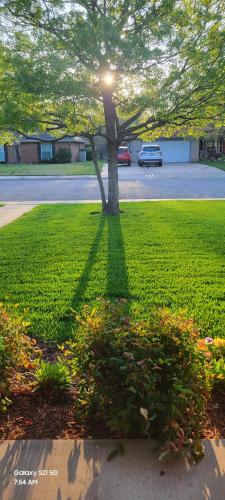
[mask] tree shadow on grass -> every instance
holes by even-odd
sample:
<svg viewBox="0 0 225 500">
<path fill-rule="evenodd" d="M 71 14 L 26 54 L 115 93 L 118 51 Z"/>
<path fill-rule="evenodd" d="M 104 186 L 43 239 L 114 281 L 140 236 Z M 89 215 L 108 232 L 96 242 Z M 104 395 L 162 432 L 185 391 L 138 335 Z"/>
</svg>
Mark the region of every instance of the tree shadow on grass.
<svg viewBox="0 0 225 500">
<path fill-rule="evenodd" d="M 85 300 L 85 296 L 88 285 L 90 280 L 90 276 L 94 266 L 97 260 L 98 252 L 101 242 L 104 231 L 106 221 L 104 217 L 100 214 L 99 221 L 97 230 L 93 241 L 90 248 L 84 268 L 78 280 L 71 302 L 70 306 L 73 310 L 78 311 L 81 307 Z M 74 322 L 73 316 L 70 312 L 65 314 L 65 315 L 61 320 L 59 337 L 64 339 L 70 337 L 71 329 L 73 328 Z"/>
<path fill-rule="evenodd" d="M 129 285 L 129 280 L 128 275 L 126 258 L 124 241 L 121 222 L 121 215 L 111 217 L 113 216 L 107 216 L 108 234 L 108 241 L 107 264 L 106 287 L 106 296 L 112 298 L 125 298 L 129 299 L 130 294 Z"/>
<path fill-rule="evenodd" d="M 114 299 L 119 298 L 129 298 L 129 285 L 126 260 L 121 222 L 120 216 L 101 216 L 99 218 L 99 224 L 93 241 L 90 248 L 84 268 L 79 278 L 71 303 L 71 308 L 74 310 L 79 310 L 85 301 L 86 293 L 90 281 L 90 277 L 94 267 L 99 257 L 99 250 L 106 225 L 107 225 L 108 237 L 106 253 L 107 253 L 106 280 L 103 294 L 99 293 L 99 296 L 102 295 L 106 298 Z M 62 335 L 68 337 L 69 331 L 73 323 L 72 317 L 66 315 L 62 328 Z M 94 301 L 97 297 L 93 297 Z"/>
<path fill-rule="evenodd" d="M 85 294 L 90 280 L 90 276 L 95 263 L 96 263 L 98 256 L 98 252 L 101 242 L 104 231 L 105 225 L 106 224 L 105 217 L 101 215 L 99 219 L 99 223 L 97 231 L 89 252 L 85 266 L 80 277 L 72 299 L 71 306 L 73 308 L 79 307 L 79 306 L 84 300 Z"/>
<path fill-rule="evenodd" d="M 120 216 L 100 216 L 99 225 L 88 255 L 86 263 L 77 285 L 71 304 L 72 308 L 78 307 L 83 303 L 88 285 L 90 280 L 90 276 L 94 266 L 98 258 L 98 253 L 104 231 L 106 224 L 108 229 L 107 258 L 106 280 L 105 291 L 105 297 L 117 298 L 120 297 L 129 298 L 129 287 L 124 243 L 121 224 Z"/>
</svg>

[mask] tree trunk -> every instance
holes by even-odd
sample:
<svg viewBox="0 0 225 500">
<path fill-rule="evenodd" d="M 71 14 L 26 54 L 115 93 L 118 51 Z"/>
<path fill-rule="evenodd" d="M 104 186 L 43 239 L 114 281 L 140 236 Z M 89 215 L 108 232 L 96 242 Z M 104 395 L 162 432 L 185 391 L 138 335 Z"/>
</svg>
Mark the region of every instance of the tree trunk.
<svg viewBox="0 0 225 500">
<path fill-rule="evenodd" d="M 111 89 L 104 90 L 102 91 L 103 99 L 103 103 L 104 109 L 106 130 L 107 142 L 108 164 L 108 194 L 107 213 L 114 215 L 119 213 L 119 189 L 118 178 L 117 155 L 117 149 L 118 145 L 117 136 L 117 130 L 116 126 L 117 124 L 115 107 L 113 101 L 112 93 Z"/>
<path fill-rule="evenodd" d="M 107 204 L 104 186 L 100 170 L 98 164 L 96 150 L 94 139 L 93 137 L 89 137 L 92 153 L 93 164 L 94 164 L 95 169 L 98 182 L 101 196 L 102 208 L 102 212 L 105 213 L 107 212 Z"/>
</svg>

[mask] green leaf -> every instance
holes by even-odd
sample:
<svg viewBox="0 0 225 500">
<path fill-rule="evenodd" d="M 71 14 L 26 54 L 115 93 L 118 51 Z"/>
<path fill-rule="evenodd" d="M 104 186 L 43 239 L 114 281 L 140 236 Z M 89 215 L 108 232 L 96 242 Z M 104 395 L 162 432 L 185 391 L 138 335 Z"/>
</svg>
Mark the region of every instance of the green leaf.
<svg viewBox="0 0 225 500">
<path fill-rule="evenodd" d="M 127 390 L 135 394 L 137 393 L 136 389 L 132 386 L 129 386 Z"/>
</svg>

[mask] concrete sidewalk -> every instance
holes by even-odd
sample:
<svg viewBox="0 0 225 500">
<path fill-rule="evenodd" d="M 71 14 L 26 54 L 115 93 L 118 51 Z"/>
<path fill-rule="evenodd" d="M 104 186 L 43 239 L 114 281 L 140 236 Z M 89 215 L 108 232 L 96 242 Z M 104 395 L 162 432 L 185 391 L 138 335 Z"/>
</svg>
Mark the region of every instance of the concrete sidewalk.
<svg viewBox="0 0 225 500">
<path fill-rule="evenodd" d="M 159 462 L 158 457 L 159 452 L 153 451 L 154 443 L 147 440 L 121 440 L 125 452 L 108 462 L 107 457 L 117 444 L 117 440 L 53 440 L 20 440 L 16 441 L 2 441 L 0 445 L 0 480 L 1 500 L 151 500 L 225 500 L 225 440 L 211 441 L 205 441 L 205 457 L 198 464 L 192 465 L 188 456 L 165 459 Z"/>
<path fill-rule="evenodd" d="M 29 211 L 36 206 L 34 203 L 24 204 L 12 204 L 8 203 L 1 207 L 0 208 L 0 228 L 6 225 L 20 217 Z"/>
<path fill-rule="evenodd" d="M 49 201 L 43 200 L 39 200 L 35 201 L 35 205 L 33 200 L 20 202 L 14 201 L 4 202 L 12 207 L 21 206 L 19 207 L 26 206 L 31 206 L 32 208 L 39 205 L 49 205 L 60 204 L 64 205 L 71 204 L 101 204 L 101 199 L 91 200 L 93 199 L 88 199 L 80 200 L 82 199 L 60 200 L 57 199 Z M 184 201 L 193 202 L 193 201 L 197 202 L 208 201 L 225 201 L 225 197 L 217 198 L 213 198 L 209 197 L 204 199 L 200 198 L 164 198 L 166 199 L 156 198 L 151 199 L 145 198 L 141 198 L 139 199 L 135 198 L 119 199 L 120 203 L 134 203 L 147 202 L 149 203 L 160 202 Z"/>
</svg>

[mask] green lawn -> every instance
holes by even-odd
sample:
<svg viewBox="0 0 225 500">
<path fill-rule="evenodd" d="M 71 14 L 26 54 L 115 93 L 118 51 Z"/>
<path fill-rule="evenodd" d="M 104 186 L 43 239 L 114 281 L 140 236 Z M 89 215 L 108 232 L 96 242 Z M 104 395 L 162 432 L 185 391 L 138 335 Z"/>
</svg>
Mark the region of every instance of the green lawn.
<svg viewBox="0 0 225 500">
<path fill-rule="evenodd" d="M 61 164 L 0 164 L 0 175 L 44 175 L 95 175 L 95 170 L 92 161 L 87 161 L 85 162 L 81 162 Z M 102 168 L 104 162 L 100 161 L 98 165 Z"/>
<path fill-rule="evenodd" d="M 69 333 L 70 324 L 66 314 L 71 306 L 77 309 L 85 302 L 94 302 L 95 298 L 101 295 L 130 297 L 132 310 L 138 314 L 147 313 L 152 306 L 170 306 L 175 312 L 182 308 L 187 308 L 188 314 L 194 317 L 204 334 L 225 336 L 225 241 L 224 237 L 225 217 L 225 201 L 163 201 L 159 202 L 127 203 L 122 205 L 124 212 L 119 216 L 102 216 L 95 211 L 100 207 L 96 205 L 56 205 L 40 206 L 16 221 L 0 230 L 0 300 L 19 303 L 21 307 L 28 307 L 34 334 L 53 339 L 62 338 Z"/>
<path fill-rule="evenodd" d="M 201 160 L 201 162 L 200 163 L 211 166 L 213 166 L 222 170 L 225 170 L 225 159 L 224 161 L 220 160 L 213 161 L 207 160 Z"/>
</svg>

